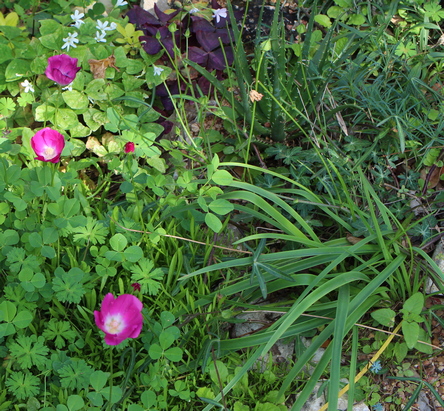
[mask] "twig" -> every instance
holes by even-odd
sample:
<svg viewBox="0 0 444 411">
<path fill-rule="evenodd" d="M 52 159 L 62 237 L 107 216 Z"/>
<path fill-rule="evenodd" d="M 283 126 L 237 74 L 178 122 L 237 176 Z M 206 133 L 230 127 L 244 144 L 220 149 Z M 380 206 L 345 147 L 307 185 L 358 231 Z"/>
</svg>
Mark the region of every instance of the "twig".
<svg viewBox="0 0 444 411">
<path fill-rule="evenodd" d="M 177 239 L 194 243 L 202 245 L 209 245 L 206 243 L 178 236 L 156 233 L 160 236 Z M 146 231 L 126 228 L 117 222 L 110 216 L 110 220 L 115 224 L 121 228 L 126 231 L 142 233 L 143 234 L 153 234 L 153 232 Z M 211 244 L 212 247 L 224 250 L 229 251 L 247 254 L 251 255 L 253 253 L 249 251 L 243 250 L 234 249 L 227 247 Z"/>
</svg>

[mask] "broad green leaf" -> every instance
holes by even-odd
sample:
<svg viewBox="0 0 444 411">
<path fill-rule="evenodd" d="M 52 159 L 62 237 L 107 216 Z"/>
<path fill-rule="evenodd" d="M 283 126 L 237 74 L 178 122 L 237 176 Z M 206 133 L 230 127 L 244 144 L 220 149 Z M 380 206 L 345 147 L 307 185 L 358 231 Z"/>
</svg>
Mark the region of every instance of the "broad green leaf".
<svg viewBox="0 0 444 411">
<path fill-rule="evenodd" d="M 217 199 L 213 201 L 208 205 L 208 206 L 212 212 L 213 212 L 220 215 L 225 215 L 231 212 L 234 208 L 233 204 L 226 200 L 222 199 Z"/>
<path fill-rule="evenodd" d="M 60 108 L 62 109 L 56 109 L 54 117 L 54 123 L 61 129 L 69 130 L 71 128 L 77 125 L 79 120 L 78 119 L 77 115 L 73 110 L 64 108 Z"/>
<path fill-rule="evenodd" d="M 157 397 L 156 393 L 150 390 L 146 391 L 144 391 L 141 395 L 141 399 L 143 406 L 149 409 L 155 406 L 157 402 Z"/>
<path fill-rule="evenodd" d="M 365 19 L 364 15 L 360 14 L 353 14 L 349 16 L 347 20 L 347 23 L 351 25 L 360 25 L 364 24 L 366 20 Z"/>
<path fill-rule="evenodd" d="M 67 404 L 67 405 L 70 411 L 76 411 L 81 410 L 84 406 L 84 400 L 78 395 L 71 395 L 68 397 Z"/>
<path fill-rule="evenodd" d="M 136 262 L 143 258 L 143 251 L 141 247 L 135 245 L 129 247 L 125 249 L 124 254 L 125 257 L 127 261 L 135 263 Z"/>
<path fill-rule="evenodd" d="M 222 223 L 218 217 L 211 213 L 206 213 L 205 216 L 205 222 L 210 229 L 217 233 L 219 233 L 222 228 Z"/>
<path fill-rule="evenodd" d="M 161 319 L 162 327 L 165 328 L 169 327 L 170 326 L 174 323 L 175 319 L 174 315 L 171 313 L 167 311 L 163 311 L 161 314 Z"/>
<path fill-rule="evenodd" d="M 228 370 L 225 364 L 218 360 L 215 362 L 211 362 L 208 366 L 208 371 L 210 375 L 211 380 L 216 384 L 218 384 L 219 378 L 223 384 L 226 380 L 228 376 Z"/>
<path fill-rule="evenodd" d="M 353 7 L 353 1 L 351 0 L 334 0 L 335 3 L 339 6 L 345 8 L 349 8 Z"/>
<path fill-rule="evenodd" d="M 29 243 L 32 247 L 37 248 L 42 247 L 43 243 L 40 233 L 34 232 L 30 234 L 28 238 Z"/>
<path fill-rule="evenodd" d="M 319 14 L 314 17 L 315 22 L 327 28 L 331 27 L 332 24 L 330 19 L 327 15 L 321 14 Z"/>
<path fill-rule="evenodd" d="M 111 387 L 107 387 L 103 388 L 100 392 L 108 401 L 110 397 L 110 392 L 111 394 L 111 403 L 114 404 L 122 398 L 122 388 L 118 387 L 115 385 L 113 385 L 113 389 L 111 391 Z"/>
<path fill-rule="evenodd" d="M 30 68 L 30 62 L 22 59 L 15 59 L 10 62 L 6 68 L 5 73 L 5 77 L 7 82 L 15 81 L 19 80 L 23 77 L 29 76 Z"/>
<path fill-rule="evenodd" d="M 216 172 L 211 177 L 214 183 L 219 185 L 228 186 L 232 184 L 233 178 L 232 176 L 228 171 L 224 170 L 216 170 Z"/>
<path fill-rule="evenodd" d="M 99 370 L 92 373 L 90 377 L 90 383 L 92 387 L 93 387 L 95 391 L 99 391 L 105 386 L 110 374 L 109 372 L 104 372 Z"/>
<path fill-rule="evenodd" d="M 419 351 L 429 355 L 433 353 L 433 350 L 431 346 L 418 342 L 417 342 L 414 347 L 416 349 Z M 429 337 L 424 329 L 420 327 L 419 330 L 418 340 L 430 344 L 430 337 Z"/>
<path fill-rule="evenodd" d="M 15 318 L 14 317 L 13 323 L 17 328 L 22 329 L 28 327 L 31 322 L 32 322 L 34 317 L 32 313 L 28 310 L 24 310 L 19 312 Z"/>
<path fill-rule="evenodd" d="M 401 311 L 402 312 L 406 314 L 409 313 L 415 314 L 419 314 L 421 313 L 425 303 L 423 294 L 419 292 L 418 292 L 414 294 L 410 297 L 410 298 L 406 300 Z"/>
<path fill-rule="evenodd" d="M 159 337 L 159 341 L 160 345 L 164 351 L 165 350 L 168 349 L 174 342 L 176 338 L 175 337 L 170 331 L 169 333 L 169 329 L 167 329 L 162 331 Z"/>
<path fill-rule="evenodd" d="M 17 312 L 16 306 L 11 302 L 9 301 L 3 301 L 0 305 L 0 320 L 3 321 L 8 322 L 12 322 L 12 321 L 15 316 Z"/>
<path fill-rule="evenodd" d="M 165 351 L 164 354 L 167 359 L 173 362 L 178 362 L 182 360 L 183 352 L 183 350 L 178 347 L 172 347 Z"/>
<path fill-rule="evenodd" d="M 152 344 L 149 349 L 149 353 L 150 357 L 154 360 L 157 360 L 162 357 L 163 353 L 163 351 L 161 347 L 157 344 Z"/>
<path fill-rule="evenodd" d="M 56 254 L 56 253 L 55 249 L 51 246 L 43 246 L 40 251 L 42 256 L 50 259 L 55 258 Z"/>
<path fill-rule="evenodd" d="M 344 10 L 342 7 L 336 6 L 331 6 L 327 11 L 328 18 L 329 17 L 335 19 L 340 17 L 340 16 L 344 14 Z"/>
<path fill-rule="evenodd" d="M 388 308 L 383 308 L 385 309 L 380 309 L 372 312 L 371 315 L 373 318 L 381 324 L 388 327 L 393 327 L 395 322 L 396 313 L 392 310 Z"/>
<path fill-rule="evenodd" d="M 63 98 L 66 104 L 72 109 L 77 110 L 85 109 L 89 106 L 89 101 L 86 95 L 78 91 L 74 90 L 70 91 L 69 90 L 62 93 Z"/>
<path fill-rule="evenodd" d="M 418 341 L 419 337 L 419 330 L 420 328 L 417 322 L 411 322 L 403 321 L 402 326 L 403 335 L 408 348 L 411 349 L 415 346 Z"/>
<path fill-rule="evenodd" d="M 400 363 L 404 360 L 407 355 L 408 351 L 408 348 L 406 343 L 404 342 L 396 342 L 394 348 L 394 353 L 397 361 Z"/>
<path fill-rule="evenodd" d="M 120 233 L 116 233 L 110 240 L 110 244 L 113 250 L 120 252 L 124 250 L 128 243 L 128 241 L 124 235 Z"/>
<path fill-rule="evenodd" d="M 35 119 L 42 122 L 47 121 L 52 121 L 52 118 L 53 120 L 55 114 L 56 108 L 50 105 L 44 104 L 42 104 L 35 109 Z"/>
</svg>

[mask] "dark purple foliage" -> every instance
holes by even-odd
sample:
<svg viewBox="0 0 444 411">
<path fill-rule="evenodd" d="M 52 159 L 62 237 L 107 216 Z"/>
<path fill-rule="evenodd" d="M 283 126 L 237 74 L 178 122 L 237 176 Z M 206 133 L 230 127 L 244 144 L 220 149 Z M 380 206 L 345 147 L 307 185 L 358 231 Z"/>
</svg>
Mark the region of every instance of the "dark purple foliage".
<svg viewBox="0 0 444 411">
<path fill-rule="evenodd" d="M 143 31 L 144 35 L 140 37 L 144 50 L 151 55 L 159 53 L 163 48 L 167 50 L 168 54 L 172 57 L 174 53 L 174 44 L 178 47 L 182 54 L 188 52 L 188 58 L 210 71 L 215 70 L 222 70 L 226 68 L 226 63 L 231 64 L 233 60 L 233 52 L 230 45 L 231 32 L 229 28 L 229 15 L 225 18 L 220 17 L 218 24 L 215 19 L 211 22 L 201 17 L 185 15 L 182 21 L 174 18 L 183 10 L 177 10 L 170 14 L 164 13 L 155 4 L 154 9 L 156 16 L 135 5 L 127 14 L 131 23 L 135 24 L 138 29 Z M 187 42 L 183 42 L 183 34 L 189 25 L 191 36 Z M 168 27 L 173 22 L 177 25 L 177 30 L 174 34 L 170 32 Z M 211 7 L 216 10 L 222 7 L 214 0 Z"/>
<path fill-rule="evenodd" d="M 184 13 L 181 19 L 177 17 L 183 10 L 181 9 L 169 14 L 163 12 L 154 4 L 155 16 L 138 6 L 134 6 L 127 13 L 130 23 L 135 24 L 137 29 L 143 31 L 144 35 L 139 38 L 147 54 L 154 55 L 165 49 L 170 57 L 174 57 L 174 45 L 180 50 L 180 54 L 210 71 L 215 70 L 217 78 L 222 78 L 222 70 L 234 60 L 232 48 L 230 44 L 232 33 L 230 27 L 230 19 L 228 13 L 226 18 L 219 16 L 219 23 L 214 17 L 211 22 L 204 18 Z M 189 92 L 181 82 L 180 87 L 177 80 L 166 80 L 166 82 L 156 87 L 156 95 L 164 107 L 155 109 L 161 113 L 164 119 L 174 110 L 170 95 Z M 208 94 L 211 88 L 210 82 L 202 76 L 198 76 L 193 81 L 193 87 L 201 93 Z M 171 129 L 173 123 L 163 120 L 162 124 L 165 129 L 164 133 Z M 212 9 L 217 10 L 221 8 L 216 0 L 212 0 Z M 178 29 L 173 33 L 168 29 L 173 22 Z M 164 64 L 168 64 L 169 60 L 168 55 L 163 55 Z M 188 39 L 183 35 L 188 28 L 190 35 Z M 242 16 L 235 16 L 237 20 Z"/>
</svg>

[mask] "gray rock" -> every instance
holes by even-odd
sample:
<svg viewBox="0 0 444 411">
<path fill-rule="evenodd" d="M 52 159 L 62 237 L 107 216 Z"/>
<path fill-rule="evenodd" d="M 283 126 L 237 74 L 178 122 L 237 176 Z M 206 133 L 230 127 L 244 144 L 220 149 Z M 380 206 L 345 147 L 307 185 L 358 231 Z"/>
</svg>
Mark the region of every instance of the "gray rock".
<svg viewBox="0 0 444 411">
<path fill-rule="evenodd" d="M 149 11 L 150 13 L 154 14 L 154 4 L 156 4 L 162 12 L 170 8 L 170 6 L 168 0 L 141 0 L 141 7 L 145 10 Z"/>
<path fill-rule="evenodd" d="M 318 397 L 318 391 L 322 384 L 322 382 L 318 382 L 315 387 L 312 393 L 300 411 L 319 411 L 320 408 L 326 404 L 326 399 L 324 393 Z M 346 393 L 338 401 L 337 409 L 341 411 L 346 411 L 348 406 L 348 399 Z M 370 411 L 369 407 L 362 402 L 353 405 L 353 411 Z"/>
</svg>

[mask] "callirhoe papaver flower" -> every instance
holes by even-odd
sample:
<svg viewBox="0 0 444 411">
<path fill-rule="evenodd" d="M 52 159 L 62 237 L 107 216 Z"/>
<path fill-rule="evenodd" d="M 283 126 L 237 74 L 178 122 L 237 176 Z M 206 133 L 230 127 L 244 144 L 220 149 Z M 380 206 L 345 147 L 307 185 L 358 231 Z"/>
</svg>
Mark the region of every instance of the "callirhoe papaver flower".
<svg viewBox="0 0 444 411">
<path fill-rule="evenodd" d="M 141 331 L 143 323 L 143 318 L 141 312 L 143 305 L 139 299 L 133 295 L 129 294 L 124 294 L 115 298 L 112 293 L 108 293 L 103 300 L 100 311 L 94 311 L 94 315 L 96 324 L 105 334 L 105 343 L 109 345 L 117 345 L 128 338 L 134 338 L 138 337 Z"/>
<path fill-rule="evenodd" d="M 37 155 L 36 159 L 46 162 L 56 163 L 60 161 L 60 157 L 62 152 L 65 145 L 65 140 L 62 134 L 57 131 L 50 128 L 44 128 L 36 133 L 31 139 L 31 146 L 34 151 Z"/>
<path fill-rule="evenodd" d="M 127 142 L 124 147 L 124 152 L 127 153 L 131 153 L 135 151 L 135 146 L 133 142 Z"/>
<path fill-rule="evenodd" d="M 71 83 L 75 79 L 77 72 L 81 69 L 77 66 L 78 58 L 73 58 L 65 54 L 60 55 L 56 55 L 48 58 L 48 65 L 45 71 L 45 75 L 50 79 L 56 82 L 61 85 L 65 86 Z"/>
</svg>

